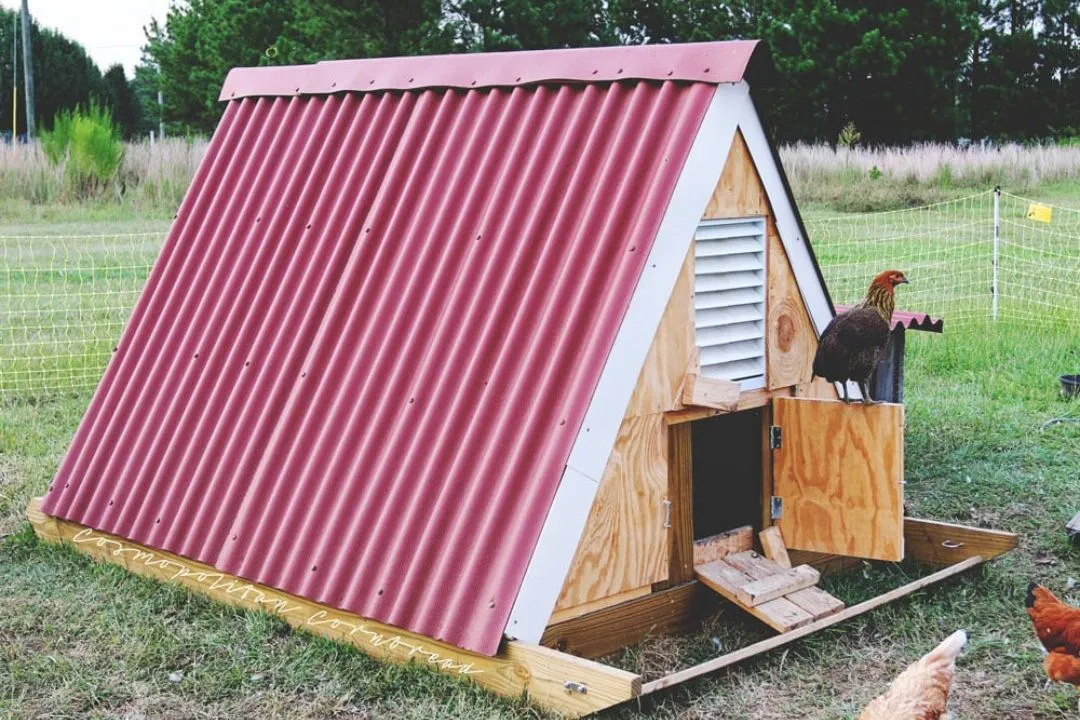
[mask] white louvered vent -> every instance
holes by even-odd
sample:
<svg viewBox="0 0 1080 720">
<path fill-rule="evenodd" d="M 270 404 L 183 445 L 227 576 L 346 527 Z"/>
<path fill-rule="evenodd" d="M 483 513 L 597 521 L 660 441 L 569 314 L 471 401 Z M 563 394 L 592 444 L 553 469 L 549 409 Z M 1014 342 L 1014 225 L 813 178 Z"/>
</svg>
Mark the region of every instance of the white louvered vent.
<svg viewBox="0 0 1080 720">
<path fill-rule="evenodd" d="M 696 231 L 695 270 L 695 316 L 696 340 L 699 351 L 702 376 L 740 382 L 744 389 L 764 387 L 765 219 L 760 217 L 703 221 Z"/>
</svg>

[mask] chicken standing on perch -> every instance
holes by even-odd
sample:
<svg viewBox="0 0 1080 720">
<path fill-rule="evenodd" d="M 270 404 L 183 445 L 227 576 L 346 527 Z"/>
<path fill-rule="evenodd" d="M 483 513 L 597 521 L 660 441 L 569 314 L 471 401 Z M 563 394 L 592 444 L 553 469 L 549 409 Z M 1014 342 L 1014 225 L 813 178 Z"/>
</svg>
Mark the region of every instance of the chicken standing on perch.
<svg viewBox="0 0 1080 720">
<path fill-rule="evenodd" d="M 967 634 L 962 629 L 950 636 L 934 649 L 903 671 L 894 681 L 886 692 L 872 701 L 859 716 L 857 720 L 938 720 L 947 717 L 946 712 L 951 683 L 955 675 L 955 661 L 967 641 Z"/>
<path fill-rule="evenodd" d="M 846 383 L 850 380 L 859 383 L 864 403 L 873 404 L 867 384 L 888 342 L 891 329 L 891 319 L 895 306 L 895 286 L 909 282 L 899 270 L 887 270 L 876 276 L 870 285 L 866 298 L 845 313 L 832 319 L 822 334 L 813 363 L 813 376 L 825 378 L 829 382 L 843 384 L 843 402 L 850 402 Z"/>
</svg>

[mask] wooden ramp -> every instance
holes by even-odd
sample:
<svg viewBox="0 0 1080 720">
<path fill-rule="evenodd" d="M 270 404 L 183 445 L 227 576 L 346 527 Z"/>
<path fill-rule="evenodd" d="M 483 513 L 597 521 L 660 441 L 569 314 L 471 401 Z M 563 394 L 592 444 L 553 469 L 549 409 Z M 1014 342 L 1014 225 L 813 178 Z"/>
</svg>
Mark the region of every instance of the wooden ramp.
<svg viewBox="0 0 1080 720">
<path fill-rule="evenodd" d="M 762 545 L 773 558 L 767 558 L 752 550 L 747 550 L 727 554 L 720 558 L 695 566 L 695 574 L 698 580 L 724 597 L 780 632 L 787 632 L 834 614 L 844 609 L 843 602 L 817 587 L 820 572 L 806 564 L 791 568 L 782 540 L 776 528 L 770 528 L 762 533 Z"/>
</svg>

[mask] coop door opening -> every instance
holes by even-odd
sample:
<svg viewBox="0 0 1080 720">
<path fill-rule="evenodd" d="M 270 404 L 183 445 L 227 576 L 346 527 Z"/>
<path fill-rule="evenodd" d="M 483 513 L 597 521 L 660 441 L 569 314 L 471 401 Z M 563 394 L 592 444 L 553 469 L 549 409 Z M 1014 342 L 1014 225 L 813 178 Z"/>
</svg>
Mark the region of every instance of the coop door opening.
<svg viewBox="0 0 1080 720">
<path fill-rule="evenodd" d="M 691 439 L 694 539 L 701 539 L 745 525 L 760 528 L 762 513 L 763 450 L 762 425 L 763 420 L 761 409 L 721 415 L 693 422 Z"/>
</svg>

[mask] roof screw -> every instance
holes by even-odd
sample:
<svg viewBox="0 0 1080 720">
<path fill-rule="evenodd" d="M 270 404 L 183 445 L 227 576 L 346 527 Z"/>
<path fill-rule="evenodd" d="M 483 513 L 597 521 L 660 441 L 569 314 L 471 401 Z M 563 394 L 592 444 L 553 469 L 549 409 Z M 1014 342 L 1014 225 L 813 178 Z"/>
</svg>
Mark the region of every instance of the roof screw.
<svg viewBox="0 0 1080 720">
<path fill-rule="evenodd" d="M 331 87 L 336 87 L 337 85 L 337 83 L 336 82 L 332 82 L 331 85 Z"/>
<path fill-rule="evenodd" d="M 300 87 L 297 87 L 295 91 L 298 93 L 300 92 Z"/>
<path fill-rule="evenodd" d="M 704 69 L 705 74 L 706 73 L 710 72 L 710 67 L 709 69 L 708 67 Z"/>
<path fill-rule="evenodd" d="M 232 537 L 232 540 L 235 541 L 236 541 L 238 537 L 235 533 Z"/>
<path fill-rule="evenodd" d="M 515 81 L 518 82 L 519 82 L 523 79 L 521 77 L 517 77 Z"/>
<path fill-rule="evenodd" d="M 374 78 L 369 81 L 369 85 L 373 85 L 375 82 Z"/>
<path fill-rule="evenodd" d="M 489 603 L 489 608 L 495 608 L 495 602 L 494 600 L 490 600 Z"/>
<path fill-rule="evenodd" d="M 629 250 L 630 252 L 634 252 L 636 250 L 636 246 L 631 246 Z"/>
<path fill-rule="evenodd" d="M 233 92 L 230 93 L 230 97 L 235 97 L 236 94 L 234 90 Z"/>
<path fill-rule="evenodd" d="M 306 226 L 306 229 L 310 229 L 312 226 L 309 222 Z"/>
<path fill-rule="evenodd" d="M 598 69 L 594 69 L 592 72 L 593 76 L 594 75 L 598 74 Z"/>
<path fill-rule="evenodd" d="M 565 419 L 561 419 L 559 423 L 560 426 L 564 426 L 566 424 L 566 420 Z"/>
<path fill-rule="evenodd" d="M 476 80 L 472 80 L 474 81 L 471 81 L 470 85 L 475 86 L 476 84 Z"/>
<path fill-rule="evenodd" d="M 620 67 L 617 71 L 617 74 L 621 74 L 623 73 L 623 69 L 621 68 Z"/>
</svg>

